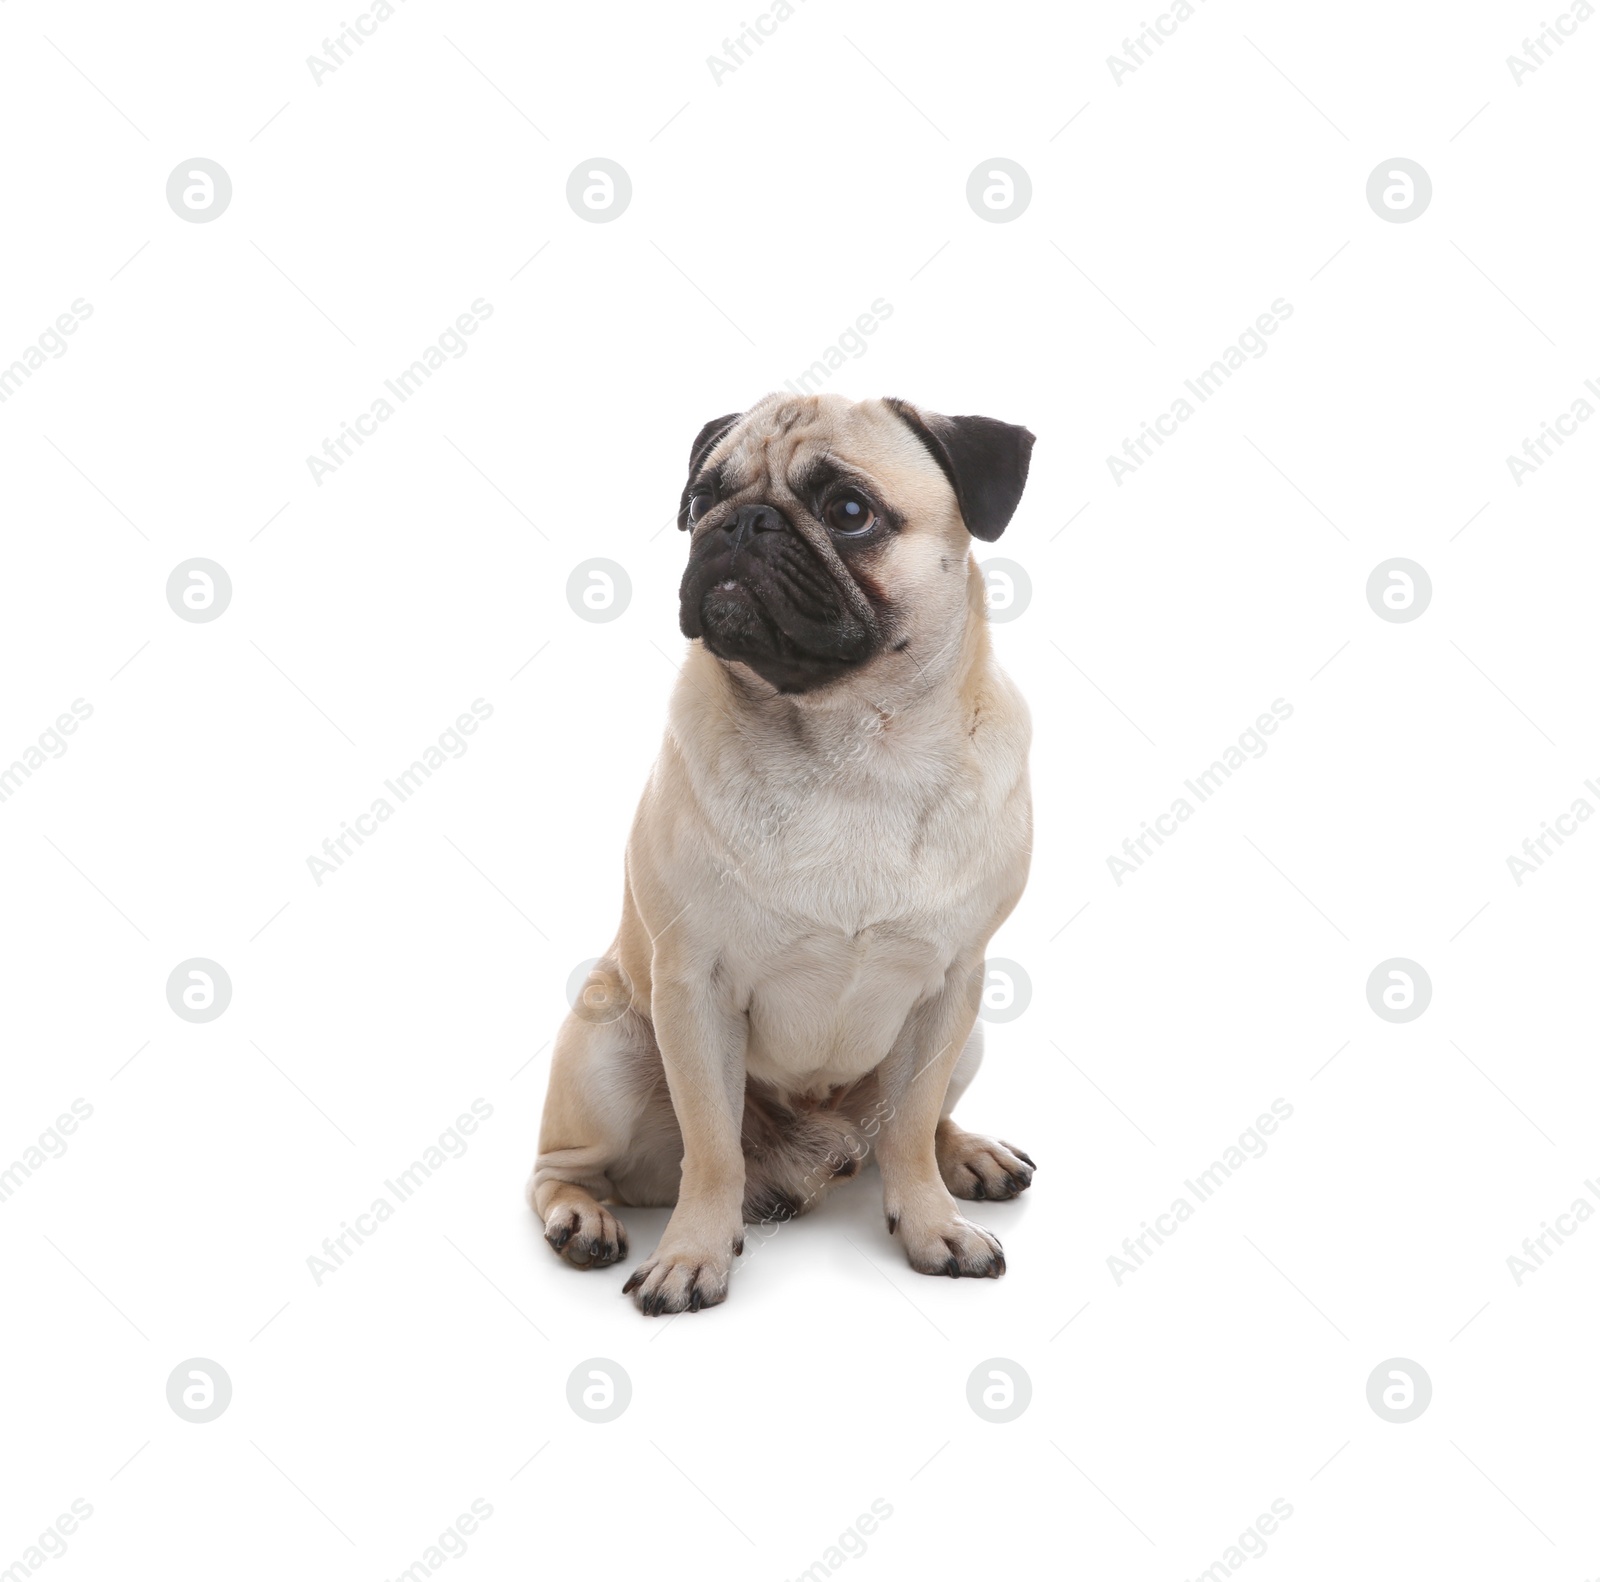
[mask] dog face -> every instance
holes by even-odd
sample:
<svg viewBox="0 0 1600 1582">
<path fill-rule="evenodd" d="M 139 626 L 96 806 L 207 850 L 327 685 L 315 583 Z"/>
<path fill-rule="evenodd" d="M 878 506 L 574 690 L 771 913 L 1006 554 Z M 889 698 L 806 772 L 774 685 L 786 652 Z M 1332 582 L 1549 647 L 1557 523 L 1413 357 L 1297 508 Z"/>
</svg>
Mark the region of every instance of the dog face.
<svg viewBox="0 0 1600 1582">
<path fill-rule="evenodd" d="M 901 655 L 918 664 L 962 628 L 969 538 L 996 539 L 1011 518 L 1024 488 L 1034 436 L 1025 429 L 982 417 L 940 417 L 894 399 L 852 403 L 841 396 L 773 396 L 747 411 L 708 422 L 694 441 L 678 524 L 691 533 L 690 556 L 680 590 L 680 629 L 728 665 L 746 667 L 782 694 L 808 693 Z"/>
</svg>

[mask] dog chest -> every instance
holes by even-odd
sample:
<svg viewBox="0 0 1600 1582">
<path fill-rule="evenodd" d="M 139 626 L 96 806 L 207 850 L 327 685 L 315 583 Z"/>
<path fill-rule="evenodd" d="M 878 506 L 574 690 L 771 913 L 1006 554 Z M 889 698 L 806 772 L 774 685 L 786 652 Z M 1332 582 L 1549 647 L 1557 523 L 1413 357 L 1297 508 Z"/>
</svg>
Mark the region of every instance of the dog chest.
<svg viewBox="0 0 1600 1582">
<path fill-rule="evenodd" d="M 823 1074 L 833 1082 L 855 1079 L 873 1069 L 885 1057 L 915 1005 L 940 991 L 949 962 L 949 942 L 892 925 L 869 926 L 854 933 L 815 931 L 770 940 L 771 950 L 752 951 L 734 970 L 742 985 L 749 1030 L 747 1061 L 750 1071 L 782 1087 L 800 1085 Z"/>
</svg>

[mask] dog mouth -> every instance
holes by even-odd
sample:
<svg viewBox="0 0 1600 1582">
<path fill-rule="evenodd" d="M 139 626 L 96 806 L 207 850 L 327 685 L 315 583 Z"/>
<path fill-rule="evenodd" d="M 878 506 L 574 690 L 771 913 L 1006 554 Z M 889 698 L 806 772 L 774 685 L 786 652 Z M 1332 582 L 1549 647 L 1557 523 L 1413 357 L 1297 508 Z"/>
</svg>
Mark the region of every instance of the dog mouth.
<svg viewBox="0 0 1600 1582">
<path fill-rule="evenodd" d="M 699 607 L 700 634 L 707 647 L 720 658 L 751 663 L 769 658 L 800 664 L 844 664 L 850 662 L 845 653 L 834 652 L 835 644 L 825 643 L 818 648 L 809 647 L 805 639 L 815 634 L 794 635 L 785 627 L 783 606 L 771 609 L 754 586 L 730 576 L 715 580 L 703 593 Z"/>
<path fill-rule="evenodd" d="M 784 693 L 805 692 L 834 679 L 868 660 L 876 648 L 876 634 L 821 560 L 807 547 L 793 540 L 758 553 L 745 548 L 706 555 L 698 566 L 692 559 L 681 589 L 680 625 L 686 637 L 699 638 L 717 659 L 745 664 Z"/>
</svg>

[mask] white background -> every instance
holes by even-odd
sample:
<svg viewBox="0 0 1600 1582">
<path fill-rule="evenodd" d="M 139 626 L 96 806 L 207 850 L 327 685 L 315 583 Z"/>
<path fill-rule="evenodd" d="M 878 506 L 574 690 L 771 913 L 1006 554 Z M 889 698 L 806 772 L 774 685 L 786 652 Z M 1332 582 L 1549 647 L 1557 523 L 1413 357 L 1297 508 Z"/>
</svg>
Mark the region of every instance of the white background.
<svg viewBox="0 0 1600 1582">
<path fill-rule="evenodd" d="M 1278 1498 L 1294 1507 L 1251 1575 L 1581 1579 L 1595 1572 L 1595 1222 L 1517 1286 L 1505 1260 L 1597 1177 L 1592 823 L 1517 887 L 1505 861 L 1600 773 L 1592 695 L 1596 423 L 1518 486 L 1504 460 L 1597 377 L 1591 152 L 1600 20 L 1517 85 L 1505 62 L 1542 15 L 1519 5 L 1300 8 L 1210 0 L 1119 87 L 1105 62 L 1150 10 L 991 4 L 965 12 L 808 0 L 719 85 L 706 62 L 754 11 L 715 5 L 536 8 L 410 0 L 320 86 L 305 61 L 350 13 L 311 4 L 70 8 L 13 0 L 2 9 L 5 255 L 0 358 L 9 362 L 81 296 L 94 313 L 0 408 L 6 574 L 0 580 L 0 763 L 21 755 L 79 697 L 94 714 L 0 809 L 7 945 L 0 1166 L 82 1098 L 94 1115 L 0 1206 L 5 1338 L 0 1569 L 80 1497 L 94 1508 L 49 1575 L 396 1577 L 478 1497 L 494 1509 L 448 1574 L 794 1578 L 880 1497 L 894 1508 L 848 1573 L 1194 1578 Z M 893 313 L 827 388 L 1024 422 L 1039 435 L 1027 496 L 996 553 L 1027 569 L 1033 602 L 995 637 L 1035 714 L 1036 857 L 1028 893 L 993 945 L 1032 980 L 1028 1011 L 999 1026 L 959 1118 L 1023 1146 L 1040 1167 L 1024 1200 L 973 1209 L 1007 1246 L 1001 1282 L 919 1278 L 883 1231 L 874 1172 L 746 1258 L 725 1307 L 667 1322 L 641 1319 L 619 1288 L 666 1218 L 632 1210 L 630 1262 L 581 1276 L 553 1259 L 521 1198 L 568 976 L 615 928 L 624 837 L 674 682 L 682 537 L 669 526 L 693 433 L 797 375 L 880 297 Z M 1106 861 L 1278 697 L 1295 710 L 1269 746 L 1120 887 Z M 306 861 L 478 697 L 495 712 L 447 767 L 319 888 Z M 478 1097 L 494 1109 L 471 1143 L 320 1287 L 306 1261 Z M 1279 297 L 1294 309 L 1268 344 L 1137 473 L 1117 484 L 1105 461 Z M 318 485 L 305 461 L 479 297 L 493 317 L 345 466 Z M 1279 1097 L 1294 1118 L 1136 1273 L 1116 1283 L 1106 1260 Z M 598 155 L 629 171 L 633 202 L 613 224 L 583 224 L 564 198 L 569 172 Z M 1424 965 L 1434 996 L 1421 1019 L 1391 1025 L 1367 1006 L 1368 973 L 1397 955 Z M 968 173 L 998 155 L 1029 171 L 1033 201 L 1012 223 L 986 224 L 965 202 Z M 1373 167 L 1399 155 L 1430 173 L 1433 201 L 1413 223 L 1384 223 L 1364 196 Z M 198 955 L 231 974 L 226 1014 L 196 1026 L 168 1009 L 168 973 Z M 1395 555 L 1427 567 L 1433 603 L 1410 624 L 1378 619 L 1365 580 Z M 176 618 L 166 577 L 195 555 L 228 569 L 232 604 L 207 625 Z M 168 173 L 198 155 L 231 175 L 228 211 L 187 225 L 166 204 Z M 201 1426 L 168 1409 L 167 1375 L 199 1356 L 232 1378 L 229 1410 Z M 592 556 L 626 568 L 633 601 L 605 625 L 574 616 L 566 580 Z M 626 1370 L 633 1401 L 608 1425 L 568 1408 L 567 1375 L 594 1356 Z M 1402 1426 L 1368 1408 L 1367 1376 L 1392 1357 L 1427 1371 L 1432 1405 Z M 967 1377 L 995 1357 L 1032 1379 L 1029 1410 L 999 1425 L 968 1408 Z"/>
</svg>

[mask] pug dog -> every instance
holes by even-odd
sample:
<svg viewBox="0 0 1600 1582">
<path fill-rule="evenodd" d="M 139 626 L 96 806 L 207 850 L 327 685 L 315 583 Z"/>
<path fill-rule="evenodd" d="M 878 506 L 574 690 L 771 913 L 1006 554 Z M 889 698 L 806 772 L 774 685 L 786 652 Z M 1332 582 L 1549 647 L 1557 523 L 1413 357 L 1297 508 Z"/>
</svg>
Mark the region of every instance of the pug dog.
<svg viewBox="0 0 1600 1582">
<path fill-rule="evenodd" d="M 1023 892 L 1031 854 L 1028 707 L 992 657 L 984 585 L 971 540 L 995 541 L 1012 517 L 1025 486 L 1034 434 L 986 416 L 939 416 L 901 400 L 779 394 L 706 424 L 694 440 L 677 523 L 690 537 L 679 612 L 688 652 L 672 697 L 664 741 L 627 840 L 621 925 L 558 1034 L 529 1198 L 554 1252 L 577 1268 L 601 1268 L 629 1255 L 616 1206 L 674 1206 L 661 1241 L 623 1286 L 647 1316 L 696 1310 L 723 1302 L 749 1225 L 766 1227 L 809 1209 L 874 1154 L 880 1165 L 887 1226 L 919 1273 L 996 1278 L 1006 1270 L 1000 1241 L 962 1212 L 961 1202 L 1010 1199 L 1031 1185 L 1035 1164 L 1020 1148 L 963 1129 L 950 1114 L 980 1065 L 985 947 Z"/>
</svg>

